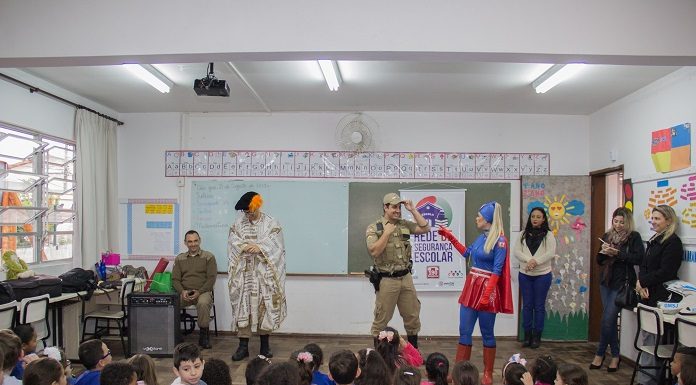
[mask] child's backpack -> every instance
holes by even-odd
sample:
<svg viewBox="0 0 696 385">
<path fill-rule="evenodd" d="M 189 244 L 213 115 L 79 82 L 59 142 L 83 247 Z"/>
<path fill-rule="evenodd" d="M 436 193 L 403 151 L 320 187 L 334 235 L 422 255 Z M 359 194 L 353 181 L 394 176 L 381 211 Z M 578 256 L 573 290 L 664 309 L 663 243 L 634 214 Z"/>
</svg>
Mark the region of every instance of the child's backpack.
<svg viewBox="0 0 696 385">
<path fill-rule="evenodd" d="M 97 287 L 97 282 L 96 273 L 91 270 L 87 270 L 80 268 L 73 268 L 59 276 L 63 282 L 62 291 L 65 293 L 76 293 L 82 291 L 86 291 L 87 293 L 84 297 L 85 301 L 89 299 Z"/>
</svg>

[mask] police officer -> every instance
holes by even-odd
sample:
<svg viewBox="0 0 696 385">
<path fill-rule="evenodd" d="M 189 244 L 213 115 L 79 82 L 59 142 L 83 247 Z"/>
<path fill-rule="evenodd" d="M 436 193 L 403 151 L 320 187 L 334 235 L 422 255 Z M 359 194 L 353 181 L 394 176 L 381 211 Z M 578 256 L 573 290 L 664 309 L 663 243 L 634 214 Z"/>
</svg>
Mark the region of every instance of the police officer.
<svg viewBox="0 0 696 385">
<path fill-rule="evenodd" d="M 411 273 L 411 255 L 410 234 L 422 234 L 430 231 L 430 225 L 416 209 L 411 200 L 403 200 L 395 193 L 389 193 L 383 197 L 383 217 L 368 226 L 366 233 L 366 241 L 368 250 L 374 261 L 374 265 L 381 278 L 375 301 L 375 317 L 370 331 L 375 338 L 385 328 L 392 317 L 396 306 L 403 318 L 408 340 L 414 347 L 418 348 L 417 335 L 421 326 L 419 317 L 420 307 Z M 401 219 L 401 204 L 413 215 L 415 222 Z"/>
</svg>

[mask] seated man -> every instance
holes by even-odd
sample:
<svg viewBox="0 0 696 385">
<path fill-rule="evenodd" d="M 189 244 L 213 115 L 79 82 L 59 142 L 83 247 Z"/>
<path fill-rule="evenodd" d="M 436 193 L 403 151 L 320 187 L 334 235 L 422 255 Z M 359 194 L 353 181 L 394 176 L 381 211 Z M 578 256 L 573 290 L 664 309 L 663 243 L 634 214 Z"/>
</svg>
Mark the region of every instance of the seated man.
<svg viewBox="0 0 696 385">
<path fill-rule="evenodd" d="M 210 310 L 213 302 L 212 294 L 217 273 L 217 264 L 213 254 L 200 248 L 201 238 L 195 230 L 190 230 L 185 235 L 185 241 L 188 251 L 180 254 L 176 257 L 172 273 L 172 285 L 180 296 L 181 307 L 196 304 L 198 323 L 200 329 L 199 340 L 199 345 L 205 349 L 211 348 L 209 337 Z"/>
</svg>

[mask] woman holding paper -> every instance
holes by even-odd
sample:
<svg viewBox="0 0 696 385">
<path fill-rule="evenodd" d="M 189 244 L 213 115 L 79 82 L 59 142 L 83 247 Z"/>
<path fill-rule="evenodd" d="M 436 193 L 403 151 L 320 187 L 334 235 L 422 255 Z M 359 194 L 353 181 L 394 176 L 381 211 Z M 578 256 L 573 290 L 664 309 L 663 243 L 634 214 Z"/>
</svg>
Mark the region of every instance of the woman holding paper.
<svg viewBox="0 0 696 385">
<path fill-rule="evenodd" d="M 636 279 L 635 266 L 641 264 L 644 256 L 644 248 L 640 234 L 634 230 L 634 223 L 631 211 L 625 208 L 621 207 L 615 210 L 612 215 L 612 227 L 600 238 L 601 247 L 595 259 L 601 268 L 601 275 L 600 292 L 603 309 L 599 343 L 594 359 L 588 368 L 593 369 L 600 369 L 604 360 L 607 346 L 610 346 L 611 360 L 608 367 L 608 372 L 614 372 L 618 369 L 620 353 L 619 348 L 617 324 L 618 315 L 621 309 L 615 303 L 620 290 L 628 280 L 631 288 L 635 285 Z"/>
<path fill-rule="evenodd" d="M 549 228 L 546 212 L 540 207 L 535 207 L 530 211 L 526 226 L 518 242 L 514 243 L 513 254 L 520 263 L 519 280 L 519 287 L 522 298 L 522 321 L 525 337 L 523 347 L 539 348 L 546 314 L 545 309 L 546 298 L 552 282 L 552 264 L 556 251 L 556 240 L 553 233 Z"/>
</svg>

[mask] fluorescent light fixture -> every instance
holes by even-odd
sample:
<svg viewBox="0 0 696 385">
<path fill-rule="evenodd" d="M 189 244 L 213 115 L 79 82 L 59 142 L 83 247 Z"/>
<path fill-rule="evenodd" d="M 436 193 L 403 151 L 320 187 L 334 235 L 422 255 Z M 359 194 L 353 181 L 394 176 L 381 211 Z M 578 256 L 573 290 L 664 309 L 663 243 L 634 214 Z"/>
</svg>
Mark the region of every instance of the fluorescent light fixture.
<svg viewBox="0 0 696 385">
<path fill-rule="evenodd" d="M 337 91 L 342 82 L 342 80 L 338 66 L 336 61 L 330 60 L 318 60 L 319 66 L 323 74 L 328 86 L 331 91 Z"/>
<path fill-rule="evenodd" d="M 570 78 L 575 75 L 584 68 L 585 64 L 583 63 L 574 63 L 570 64 L 558 64 L 554 65 L 532 82 L 532 85 L 535 89 L 537 93 L 544 93 L 560 83 Z"/>
<path fill-rule="evenodd" d="M 173 86 L 173 82 L 163 75 L 152 66 L 148 64 L 124 64 L 122 65 L 133 74 L 153 87 L 162 93 L 168 93 Z"/>
</svg>

